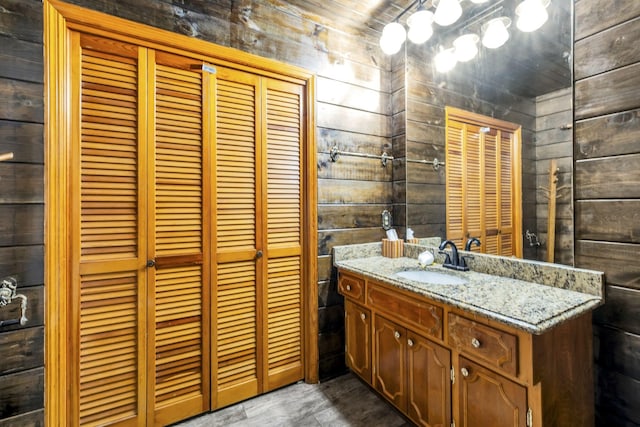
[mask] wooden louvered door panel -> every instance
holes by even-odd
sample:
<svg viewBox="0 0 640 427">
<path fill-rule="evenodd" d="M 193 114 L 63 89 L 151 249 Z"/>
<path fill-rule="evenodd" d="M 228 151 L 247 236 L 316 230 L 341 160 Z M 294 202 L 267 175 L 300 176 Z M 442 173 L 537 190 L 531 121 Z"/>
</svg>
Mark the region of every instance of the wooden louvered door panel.
<svg viewBox="0 0 640 427">
<path fill-rule="evenodd" d="M 263 109 L 266 119 L 266 167 L 263 172 L 266 183 L 266 197 L 262 197 L 266 207 L 266 233 L 267 247 L 266 296 L 263 311 L 266 317 L 263 322 L 266 327 L 266 352 L 264 360 L 265 377 L 263 391 L 269 391 L 304 378 L 302 313 L 303 309 L 302 278 L 302 191 L 303 186 L 301 144 L 303 136 L 303 122 L 302 107 L 304 100 L 301 86 L 265 78 L 262 99 L 267 108 Z"/>
<path fill-rule="evenodd" d="M 487 253 L 508 256 L 521 256 L 521 246 L 517 241 L 521 227 L 517 222 L 521 219 L 520 206 L 520 191 L 517 187 L 520 170 L 517 139 L 520 131 L 518 126 L 475 114 L 452 109 L 447 109 L 446 152 L 446 192 L 447 238 L 453 240 L 459 248 L 471 237 L 478 237 L 481 242 L 480 251 Z M 452 118 L 449 112 L 453 110 L 455 117 Z"/>
<path fill-rule="evenodd" d="M 149 299 L 148 328 L 150 357 L 149 362 L 149 396 L 153 403 L 149 402 L 149 418 L 154 417 L 154 425 L 165 425 L 200 413 L 208 409 L 210 388 L 209 379 L 209 256 L 205 240 L 209 233 L 209 220 L 206 191 L 209 186 L 208 146 L 205 142 L 208 130 L 206 117 L 202 112 L 207 108 L 206 85 L 207 74 L 191 70 L 194 60 L 160 52 L 150 52 L 150 75 L 148 93 L 154 95 L 153 126 L 149 135 L 152 139 L 149 170 L 153 179 L 149 184 L 149 209 L 148 251 L 150 259 L 155 259 L 155 269 L 149 269 Z"/>
<path fill-rule="evenodd" d="M 259 394 L 263 374 L 260 368 L 262 333 L 259 327 L 262 293 L 262 279 L 260 273 L 265 259 L 256 255 L 262 250 L 262 207 L 258 192 L 261 187 L 260 158 L 261 154 L 260 147 L 261 134 L 257 116 L 260 110 L 258 91 L 260 81 L 258 76 L 218 67 L 216 75 L 215 108 L 216 133 L 215 154 L 215 249 L 216 269 L 213 287 L 214 330 L 213 345 L 213 407 L 219 408 Z"/>
<path fill-rule="evenodd" d="M 77 266 L 72 282 L 72 324 L 77 329 L 69 341 L 78 361 L 70 403 L 78 425 L 163 425 L 201 413 L 209 408 L 210 323 L 207 311 L 209 300 L 209 255 L 204 237 L 210 231 L 207 202 L 208 153 L 204 140 L 208 131 L 207 120 L 203 119 L 207 85 L 201 73 L 190 71 L 191 60 L 95 36 L 74 33 L 72 48 L 77 61 L 79 80 L 72 85 L 72 96 L 78 100 L 80 121 L 73 126 L 79 130 L 72 158 L 78 159 L 71 169 L 72 194 L 77 195 L 72 212 L 72 265 Z M 148 260 L 155 261 L 155 268 L 147 268 Z"/>
<path fill-rule="evenodd" d="M 465 139 L 465 128 L 462 123 L 447 121 L 446 138 L 446 158 L 445 162 L 446 182 L 446 238 L 452 240 L 459 247 L 464 241 L 466 231 L 465 214 L 466 209 L 465 202 L 465 153 L 463 143 Z"/>
<path fill-rule="evenodd" d="M 73 200 L 72 219 L 72 262 L 73 268 L 71 300 L 72 334 L 69 341 L 72 354 L 76 354 L 78 365 L 72 369 L 74 386 L 69 399 L 74 425 L 143 425 L 146 411 L 145 330 L 146 277 L 144 268 L 146 247 L 140 243 L 144 230 L 145 206 L 141 198 L 146 178 L 141 164 L 147 159 L 138 153 L 143 144 L 138 133 L 139 59 L 144 53 L 135 46 L 73 32 L 72 47 L 78 69 L 72 87 L 73 105 L 79 106 L 79 121 L 72 124 L 79 132 L 73 141 L 73 162 L 70 169 Z"/>
</svg>

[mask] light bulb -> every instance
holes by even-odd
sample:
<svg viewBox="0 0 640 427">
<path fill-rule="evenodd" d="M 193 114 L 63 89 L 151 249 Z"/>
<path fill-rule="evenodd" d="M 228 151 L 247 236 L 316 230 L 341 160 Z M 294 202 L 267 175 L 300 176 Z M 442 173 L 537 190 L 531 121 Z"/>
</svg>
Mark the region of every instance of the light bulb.
<svg viewBox="0 0 640 427">
<path fill-rule="evenodd" d="M 402 42 L 398 43 L 393 40 L 389 37 L 382 36 L 379 43 L 382 51 L 387 55 L 392 55 L 400 51 L 401 45 L 402 47 Z"/>
<path fill-rule="evenodd" d="M 518 29 L 524 32 L 531 32 L 540 28 L 548 19 L 548 13 L 546 9 L 550 2 L 550 0 L 525 0 L 516 7 L 516 14 L 518 17 L 516 24 Z"/>
<path fill-rule="evenodd" d="M 457 60 L 453 48 L 449 48 L 441 51 L 437 54 L 434 59 L 435 65 L 436 70 L 443 73 L 451 70 L 456 66 Z"/>
<path fill-rule="evenodd" d="M 434 17 L 434 21 L 438 24 L 442 26 L 447 26 L 452 24 L 458 20 L 462 14 L 462 9 L 459 3 L 459 0 L 439 0 L 435 13 Z"/>
<path fill-rule="evenodd" d="M 427 41 L 432 36 L 433 32 L 432 24 L 433 18 L 433 12 L 422 9 L 419 9 L 408 18 L 407 23 L 409 27 L 408 36 L 409 40 L 416 44 L 421 44 Z"/>
<path fill-rule="evenodd" d="M 391 22 L 383 27 L 382 37 L 388 39 L 392 42 L 396 44 L 401 44 L 405 41 L 406 37 L 406 32 L 404 28 L 400 23 L 396 22 Z"/>
<path fill-rule="evenodd" d="M 478 50 L 477 45 L 479 38 L 476 34 L 466 34 L 461 36 L 460 36 L 453 42 L 454 48 L 454 53 L 458 62 L 466 62 L 474 58 L 478 54 Z"/>
<path fill-rule="evenodd" d="M 482 27 L 483 34 L 482 43 L 485 47 L 493 49 L 500 47 L 509 39 L 509 34 L 507 30 L 512 21 L 507 17 L 498 17 L 500 18 L 495 18 L 489 21 L 484 25 Z"/>
</svg>

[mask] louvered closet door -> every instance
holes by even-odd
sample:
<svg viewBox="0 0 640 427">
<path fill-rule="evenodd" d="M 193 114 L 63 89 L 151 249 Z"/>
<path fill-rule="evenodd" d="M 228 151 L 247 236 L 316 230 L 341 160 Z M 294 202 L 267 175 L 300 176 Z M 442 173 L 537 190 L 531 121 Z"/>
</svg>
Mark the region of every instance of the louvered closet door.
<svg viewBox="0 0 640 427">
<path fill-rule="evenodd" d="M 514 228 L 515 190 L 513 186 L 513 150 L 515 133 L 493 128 L 480 132 L 480 126 L 448 119 L 447 124 L 446 193 L 447 235 L 459 248 L 471 237 L 478 237 L 482 243 L 481 251 L 486 253 L 510 256 L 515 254 L 514 241 Z"/>
<path fill-rule="evenodd" d="M 465 146 L 464 141 L 466 137 L 466 128 L 462 123 L 451 121 L 447 121 L 446 157 L 445 166 L 446 180 L 446 238 L 452 240 L 459 248 L 464 241 L 466 232 L 465 211 L 466 213 L 465 192 L 465 185 L 466 181 L 465 176 Z"/>
<path fill-rule="evenodd" d="M 154 260 L 156 267 L 149 270 L 149 348 L 151 356 L 149 360 L 149 395 L 153 402 L 153 411 L 149 410 L 149 418 L 153 417 L 156 425 L 163 425 L 198 414 L 208 409 L 210 388 L 209 381 L 209 255 L 205 236 L 209 235 L 209 219 L 206 192 L 208 188 L 208 145 L 204 142 L 208 131 L 206 115 L 202 111 L 206 109 L 207 74 L 191 70 L 194 60 L 160 52 L 150 52 L 150 96 L 149 103 L 154 105 L 152 123 L 149 170 L 153 178 L 149 184 L 149 219 L 148 244 L 149 258 Z"/>
<path fill-rule="evenodd" d="M 79 80 L 72 85 L 73 105 L 79 105 L 72 158 L 77 162 L 70 168 L 74 205 L 72 212 L 73 234 L 72 323 L 77 329 L 70 338 L 70 345 L 77 357 L 70 402 L 78 425 L 164 425 L 209 409 L 209 320 L 206 308 L 209 303 L 209 266 L 202 261 L 209 258 L 204 236 L 209 230 L 206 200 L 208 166 L 205 139 L 208 129 L 202 114 L 207 85 L 201 74 L 188 70 L 193 61 L 98 37 L 74 33 L 72 47 L 77 63 Z"/>
<path fill-rule="evenodd" d="M 260 165 L 261 152 L 260 147 L 261 135 L 258 116 L 260 109 L 258 91 L 259 77 L 245 73 L 218 68 L 216 73 L 215 118 L 216 123 L 215 164 L 215 251 L 216 269 L 213 287 L 214 331 L 213 342 L 213 406 L 218 408 L 259 394 L 262 378 L 261 362 L 263 336 L 259 324 L 262 307 L 260 303 L 263 297 L 261 272 L 264 262 L 262 240 L 262 206 L 258 192 L 262 185 Z"/>
<path fill-rule="evenodd" d="M 266 268 L 267 294 L 264 308 L 267 343 L 264 366 L 266 374 L 264 392 L 303 379 L 303 336 L 302 313 L 303 307 L 302 278 L 302 190 L 303 186 L 301 144 L 303 137 L 303 94 L 301 86 L 274 80 L 265 80 L 263 98 L 266 104 L 266 215 L 267 263 Z"/>
<path fill-rule="evenodd" d="M 73 267 L 71 308 L 73 331 L 69 341 L 78 364 L 71 369 L 74 387 L 70 394 L 71 413 L 75 414 L 74 425 L 144 425 L 147 394 L 145 360 L 147 348 L 145 338 L 146 283 L 144 234 L 146 213 L 144 199 L 147 178 L 144 165 L 147 156 L 139 154 L 144 144 L 139 133 L 138 88 L 144 53 L 134 46 L 90 36 L 74 33 L 72 47 L 78 70 L 78 80 L 72 83 L 73 106 L 79 106 L 78 122 L 73 122 L 74 136 L 73 162 L 70 168 L 73 195 L 72 226 Z"/>
</svg>

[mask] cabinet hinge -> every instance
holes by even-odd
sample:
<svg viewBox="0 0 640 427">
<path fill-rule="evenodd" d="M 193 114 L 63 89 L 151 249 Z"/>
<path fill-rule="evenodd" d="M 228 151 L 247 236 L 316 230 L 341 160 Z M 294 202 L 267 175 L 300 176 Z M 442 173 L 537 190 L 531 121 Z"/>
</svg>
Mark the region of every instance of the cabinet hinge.
<svg viewBox="0 0 640 427">
<path fill-rule="evenodd" d="M 532 427 L 533 425 L 532 415 L 532 411 L 531 408 L 529 408 L 526 415 L 526 423 L 527 427 Z"/>
<path fill-rule="evenodd" d="M 452 367 L 450 371 L 450 375 L 451 383 L 454 384 L 455 382 L 455 371 Z"/>
</svg>

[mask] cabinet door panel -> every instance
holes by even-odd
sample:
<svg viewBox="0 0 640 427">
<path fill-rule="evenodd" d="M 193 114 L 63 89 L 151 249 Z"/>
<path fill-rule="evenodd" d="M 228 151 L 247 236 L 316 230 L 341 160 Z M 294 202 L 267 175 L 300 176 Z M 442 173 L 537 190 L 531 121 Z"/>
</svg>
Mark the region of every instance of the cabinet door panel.
<svg viewBox="0 0 640 427">
<path fill-rule="evenodd" d="M 374 386 L 381 394 L 392 402 L 402 411 L 406 411 L 406 369 L 405 365 L 406 361 L 406 349 L 405 340 L 406 330 L 395 323 L 376 315 L 375 320 L 374 347 L 374 354 L 373 358 L 375 366 L 374 370 L 375 374 L 375 382 Z"/>
<path fill-rule="evenodd" d="M 503 377 L 464 358 L 460 357 L 458 377 L 461 379 L 458 383 L 460 415 L 460 425 L 464 427 L 526 427 L 527 400 L 526 388 L 519 385 Z"/>
<path fill-rule="evenodd" d="M 348 300 L 345 300 L 345 327 L 346 349 L 346 362 L 348 367 L 368 383 L 371 384 L 371 326 L 370 311 L 355 304 Z"/>
<path fill-rule="evenodd" d="M 420 426 L 449 426 L 451 422 L 451 382 L 450 378 L 451 362 L 449 350 L 422 337 L 408 330 L 407 335 L 407 363 L 408 375 L 407 408 L 409 417 Z"/>
</svg>

